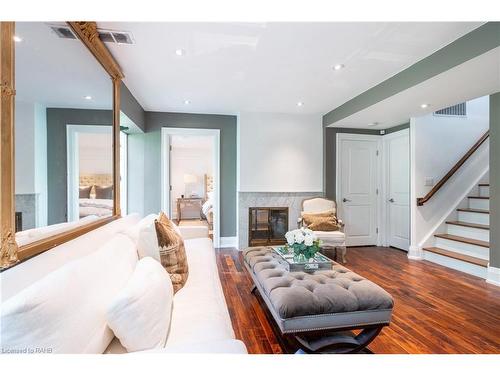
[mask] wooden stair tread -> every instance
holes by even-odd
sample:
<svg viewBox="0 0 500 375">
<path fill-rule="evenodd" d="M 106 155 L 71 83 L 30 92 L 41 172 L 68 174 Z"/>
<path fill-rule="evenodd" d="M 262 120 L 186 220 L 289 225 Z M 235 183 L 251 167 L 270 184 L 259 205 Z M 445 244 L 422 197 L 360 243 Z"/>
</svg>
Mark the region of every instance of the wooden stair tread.
<svg viewBox="0 0 500 375">
<path fill-rule="evenodd" d="M 482 187 L 487 187 L 488 186 L 489 188 L 490 184 L 488 183 L 482 183 L 478 185 Z"/>
<path fill-rule="evenodd" d="M 490 199 L 490 197 L 480 196 L 468 196 L 469 199 Z"/>
<path fill-rule="evenodd" d="M 478 213 L 488 214 L 491 212 L 488 210 L 479 209 L 463 208 L 458 208 L 457 211 L 467 212 Z"/>
<path fill-rule="evenodd" d="M 459 260 L 480 266 L 487 267 L 489 261 L 483 259 L 471 256 L 462 254 L 448 250 L 443 249 L 438 247 L 427 247 L 422 249 L 427 251 Z"/>
<path fill-rule="evenodd" d="M 478 246 L 483 247 L 489 248 L 489 242 L 470 238 L 448 234 L 435 234 L 434 236 L 436 237 L 454 241 L 465 243 Z"/>
<path fill-rule="evenodd" d="M 489 225 L 480 224 L 472 223 L 461 221 L 446 221 L 446 224 L 468 227 L 472 228 L 488 230 L 490 229 Z"/>
</svg>

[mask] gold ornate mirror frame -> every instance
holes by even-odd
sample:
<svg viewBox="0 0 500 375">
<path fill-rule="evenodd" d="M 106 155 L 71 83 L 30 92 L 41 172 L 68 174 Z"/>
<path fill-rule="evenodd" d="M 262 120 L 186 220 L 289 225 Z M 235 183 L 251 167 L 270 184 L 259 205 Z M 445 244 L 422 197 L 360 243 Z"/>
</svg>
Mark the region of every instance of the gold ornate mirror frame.
<svg viewBox="0 0 500 375">
<path fill-rule="evenodd" d="M 121 217 L 120 202 L 120 89 L 123 76 L 120 67 L 98 35 L 96 22 L 79 22 L 68 22 L 69 25 L 82 42 L 110 76 L 113 84 L 113 167 L 114 201 L 113 216 L 98 220 L 89 224 L 18 247 L 15 240 L 15 184 L 14 135 L 15 121 L 14 117 L 15 95 L 15 49 L 14 44 L 15 22 L 0 22 L 0 77 L 1 89 L 0 112 L 0 168 L 0 269 L 3 270 L 31 257 L 41 253 L 99 227 Z"/>
</svg>

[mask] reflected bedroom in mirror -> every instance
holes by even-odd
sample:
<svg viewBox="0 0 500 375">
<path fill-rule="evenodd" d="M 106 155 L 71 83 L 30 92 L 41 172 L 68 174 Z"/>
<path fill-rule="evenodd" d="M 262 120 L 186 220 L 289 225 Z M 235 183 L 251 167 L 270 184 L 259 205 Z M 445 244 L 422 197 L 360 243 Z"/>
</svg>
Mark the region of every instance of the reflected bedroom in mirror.
<svg viewBox="0 0 500 375">
<path fill-rule="evenodd" d="M 112 81 L 109 76 L 65 23 L 16 22 L 15 65 L 16 97 L 15 104 L 15 196 L 16 240 L 19 247 L 103 218 L 113 216 L 113 137 L 112 133 L 113 113 Z"/>
</svg>

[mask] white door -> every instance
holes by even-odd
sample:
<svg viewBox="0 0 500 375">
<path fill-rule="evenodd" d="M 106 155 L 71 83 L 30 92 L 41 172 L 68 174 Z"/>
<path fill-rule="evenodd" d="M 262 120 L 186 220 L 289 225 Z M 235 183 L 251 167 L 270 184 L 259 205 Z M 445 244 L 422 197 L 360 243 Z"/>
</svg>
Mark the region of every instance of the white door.
<svg viewBox="0 0 500 375">
<path fill-rule="evenodd" d="M 374 245 L 378 244 L 377 213 L 378 175 L 378 150 L 379 140 L 377 136 L 338 134 L 337 153 L 338 160 L 337 175 L 337 198 L 340 211 L 339 215 L 345 223 L 346 241 L 346 246 L 361 246 Z"/>
<path fill-rule="evenodd" d="M 394 247 L 408 251 L 409 247 L 410 219 L 410 193 L 409 189 L 410 183 L 409 164 L 409 132 L 407 129 L 402 131 L 388 135 L 384 137 L 384 146 L 386 158 L 387 184 L 386 204 L 387 220 L 386 228 L 387 244 Z"/>
</svg>

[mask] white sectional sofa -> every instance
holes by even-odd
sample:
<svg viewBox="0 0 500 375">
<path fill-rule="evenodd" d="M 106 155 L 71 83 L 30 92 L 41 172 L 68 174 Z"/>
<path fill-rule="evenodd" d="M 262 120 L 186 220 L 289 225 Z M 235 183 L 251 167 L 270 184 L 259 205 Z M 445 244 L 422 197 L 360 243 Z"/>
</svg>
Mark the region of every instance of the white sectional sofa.
<svg viewBox="0 0 500 375">
<path fill-rule="evenodd" d="M 1 346 L 4 352 L 12 352 L 99 353 L 126 353 L 125 349 L 107 325 L 105 314 L 109 300 L 121 289 L 132 273 L 138 260 L 136 243 L 124 233 L 138 223 L 140 219 L 138 215 L 129 215 L 55 248 L 2 273 L 1 278 L 2 297 Z M 174 295 L 170 326 L 164 347 L 147 351 L 154 353 L 246 353 L 246 348 L 241 341 L 236 340 L 218 274 L 214 249 L 205 227 L 181 227 L 189 266 L 189 276 L 185 286 Z"/>
</svg>

